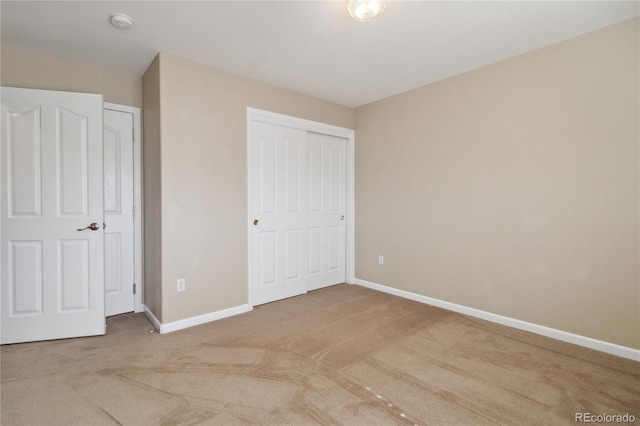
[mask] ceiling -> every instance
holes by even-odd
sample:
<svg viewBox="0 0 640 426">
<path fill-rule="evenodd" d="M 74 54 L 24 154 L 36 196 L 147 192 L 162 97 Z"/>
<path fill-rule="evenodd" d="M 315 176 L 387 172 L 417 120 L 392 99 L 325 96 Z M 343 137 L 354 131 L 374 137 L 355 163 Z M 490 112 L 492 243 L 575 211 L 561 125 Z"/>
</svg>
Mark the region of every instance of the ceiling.
<svg viewBox="0 0 640 426">
<path fill-rule="evenodd" d="M 247 77 L 351 107 L 359 106 L 533 50 L 637 16 L 640 12 L 640 1 L 390 1 L 383 16 L 371 23 L 358 23 L 347 14 L 345 1 L 0 1 L 2 44 L 89 64 L 140 77 L 158 52 L 167 53 Z M 135 27 L 130 30 L 117 30 L 109 24 L 109 15 L 115 12 L 125 13 L 134 19 Z"/>
</svg>

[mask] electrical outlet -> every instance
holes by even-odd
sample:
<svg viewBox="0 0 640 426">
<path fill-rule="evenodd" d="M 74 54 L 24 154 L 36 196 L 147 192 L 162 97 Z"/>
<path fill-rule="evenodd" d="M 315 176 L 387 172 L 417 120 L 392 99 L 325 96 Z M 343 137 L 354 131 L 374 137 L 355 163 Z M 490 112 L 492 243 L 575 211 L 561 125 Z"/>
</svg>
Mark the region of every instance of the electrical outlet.
<svg viewBox="0 0 640 426">
<path fill-rule="evenodd" d="M 186 279 L 178 279 L 177 282 L 177 292 L 182 292 L 186 290 Z"/>
<path fill-rule="evenodd" d="M 379 255 L 378 260 L 378 264 L 380 265 L 384 265 L 384 257 L 381 255 Z"/>
</svg>

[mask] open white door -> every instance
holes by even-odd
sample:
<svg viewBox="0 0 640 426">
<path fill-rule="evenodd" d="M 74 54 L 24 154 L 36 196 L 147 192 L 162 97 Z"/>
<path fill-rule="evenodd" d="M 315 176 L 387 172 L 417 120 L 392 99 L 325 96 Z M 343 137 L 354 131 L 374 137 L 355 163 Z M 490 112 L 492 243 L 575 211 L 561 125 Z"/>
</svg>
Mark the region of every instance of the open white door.
<svg viewBox="0 0 640 426">
<path fill-rule="evenodd" d="M 1 285 L 1 344 L 105 334 L 104 297 L 103 168 L 102 138 L 103 128 L 102 95 L 97 95 L 1 87 L 0 92 L 2 104 L 1 121 L 1 220 L 0 253 L 2 266 Z"/>
</svg>

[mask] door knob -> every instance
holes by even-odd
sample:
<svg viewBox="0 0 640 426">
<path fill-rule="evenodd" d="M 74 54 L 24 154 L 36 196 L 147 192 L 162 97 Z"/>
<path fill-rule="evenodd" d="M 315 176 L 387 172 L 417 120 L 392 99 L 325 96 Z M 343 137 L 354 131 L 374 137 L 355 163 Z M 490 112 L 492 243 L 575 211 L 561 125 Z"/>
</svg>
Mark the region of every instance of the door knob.
<svg viewBox="0 0 640 426">
<path fill-rule="evenodd" d="M 78 228 L 77 231 L 83 231 L 87 229 L 94 231 L 98 230 L 101 227 L 97 224 L 99 223 L 91 223 L 90 225 L 84 228 Z"/>
<path fill-rule="evenodd" d="M 259 224 L 259 220 L 257 219 L 256 218 L 253 222 L 254 225 L 258 225 Z"/>
</svg>

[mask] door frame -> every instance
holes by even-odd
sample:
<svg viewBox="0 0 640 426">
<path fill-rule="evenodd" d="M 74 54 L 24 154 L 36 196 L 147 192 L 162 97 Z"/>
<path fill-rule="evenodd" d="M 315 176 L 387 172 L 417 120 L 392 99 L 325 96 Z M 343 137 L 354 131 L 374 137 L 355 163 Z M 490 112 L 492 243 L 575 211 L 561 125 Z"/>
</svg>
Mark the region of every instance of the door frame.
<svg viewBox="0 0 640 426">
<path fill-rule="evenodd" d="M 346 149 L 346 192 L 345 255 L 345 282 L 353 285 L 355 277 L 355 258 L 354 254 L 355 246 L 355 207 L 354 196 L 355 182 L 354 178 L 355 162 L 355 130 L 291 116 L 248 107 L 247 112 L 247 220 L 247 233 L 248 255 L 247 261 L 248 269 L 248 305 L 253 308 L 252 285 L 252 271 L 251 266 L 253 257 L 251 240 L 253 207 L 252 202 L 252 180 L 251 157 L 252 123 L 260 122 L 324 134 L 344 138 L 347 144 Z"/>
<path fill-rule="evenodd" d="M 140 114 L 140 108 L 104 102 L 103 109 L 129 113 L 133 114 L 134 138 L 134 153 L 133 157 L 134 165 L 134 198 L 133 202 L 135 214 L 134 219 L 134 281 L 136 285 L 136 292 L 134 298 L 134 312 L 138 313 L 143 311 L 142 297 L 143 289 L 143 281 L 142 258 L 143 249 L 142 244 L 142 219 L 143 215 L 142 206 L 142 140 Z"/>
</svg>

